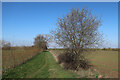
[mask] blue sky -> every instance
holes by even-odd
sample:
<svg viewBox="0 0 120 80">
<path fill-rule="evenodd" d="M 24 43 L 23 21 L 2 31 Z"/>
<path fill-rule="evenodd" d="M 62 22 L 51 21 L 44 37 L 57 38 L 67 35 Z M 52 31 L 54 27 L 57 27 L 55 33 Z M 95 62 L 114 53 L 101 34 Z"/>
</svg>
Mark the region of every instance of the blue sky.
<svg viewBox="0 0 120 80">
<path fill-rule="evenodd" d="M 41 2 L 8 2 L 3 2 L 2 5 L 2 31 L 3 39 L 11 42 L 12 44 L 17 45 L 31 45 L 33 42 L 35 37 L 39 34 L 49 34 L 51 30 L 54 30 L 57 26 L 56 27 L 57 18 L 60 17 L 65 16 L 69 11 L 70 13 L 71 8 L 78 8 L 80 9 L 85 6 L 86 7 L 90 9 L 92 9 L 92 13 L 97 15 L 102 18 L 102 26 L 98 29 L 105 35 L 103 36 L 107 43 L 107 44 L 104 45 L 104 47 L 118 47 L 118 3 L 116 2 L 105 2 L 101 3 L 97 2 L 88 2 L 90 3 L 84 2 L 70 2 L 72 3 L 64 2 L 49 2 L 51 3 L 45 2 L 47 3 Z"/>
</svg>

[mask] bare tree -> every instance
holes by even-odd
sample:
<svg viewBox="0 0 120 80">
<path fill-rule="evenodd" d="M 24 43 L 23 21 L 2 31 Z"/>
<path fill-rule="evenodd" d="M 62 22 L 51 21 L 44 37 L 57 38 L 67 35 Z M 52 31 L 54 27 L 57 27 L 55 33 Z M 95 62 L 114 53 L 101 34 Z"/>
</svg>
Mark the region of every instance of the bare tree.
<svg viewBox="0 0 120 80">
<path fill-rule="evenodd" d="M 53 35 L 54 36 L 57 43 L 58 44 L 62 46 L 67 49 L 68 52 L 73 54 L 77 56 L 75 57 L 74 57 L 78 62 L 78 59 L 84 59 L 83 53 L 84 49 L 92 48 L 96 46 L 98 46 L 98 45 L 101 41 L 100 32 L 99 34 L 98 29 L 101 24 L 101 20 L 96 16 L 92 15 L 91 11 L 86 8 L 82 8 L 80 12 L 79 9 L 71 9 L 71 12 L 69 13 L 65 16 L 61 18 L 58 18 L 57 26 L 58 26 L 56 30 L 52 31 Z"/>
<path fill-rule="evenodd" d="M 49 43 L 50 43 L 52 38 L 51 35 L 47 34 L 45 35 L 39 35 L 35 38 L 34 45 L 39 48 L 45 50 L 47 50 L 49 46 L 48 42 Z"/>
<path fill-rule="evenodd" d="M 36 47 L 41 48 L 39 49 L 47 50 L 47 43 L 46 38 L 42 35 L 38 35 L 35 39 L 34 44 Z"/>
</svg>

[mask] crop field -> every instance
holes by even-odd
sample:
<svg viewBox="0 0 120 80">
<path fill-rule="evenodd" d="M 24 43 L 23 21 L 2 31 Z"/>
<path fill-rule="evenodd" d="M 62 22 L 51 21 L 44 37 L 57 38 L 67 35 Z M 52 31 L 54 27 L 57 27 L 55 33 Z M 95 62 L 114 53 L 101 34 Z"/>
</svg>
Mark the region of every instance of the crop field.
<svg viewBox="0 0 120 80">
<path fill-rule="evenodd" d="M 91 62 L 91 65 L 92 63 L 95 67 L 95 68 L 99 70 L 99 72 L 100 72 L 106 76 L 111 77 L 111 78 L 118 77 L 118 51 L 95 51 L 97 52 L 92 52 L 94 53 L 87 56 L 88 58 Z"/>
<path fill-rule="evenodd" d="M 8 69 L 11 69 L 19 65 L 24 63 L 30 59 L 34 56 L 38 54 L 40 51 L 39 49 L 32 47 L 27 47 L 25 48 L 21 48 L 6 50 L 2 50 L 2 72 L 4 73 L 8 71 Z"/>
<path fill-rule="evenodd" d="M 118 78 L 118 51 L 106 50 L 95 50 L 97 51 L 92 51 L 86 52 L 86 56 L 89 60 L 91 65 L 93 65 L 95 70 L 97 71 L 103 76 L 107 78 Z M 63 50 L 51 50 L 56 56 L 63 53 Z"/>
</svg>

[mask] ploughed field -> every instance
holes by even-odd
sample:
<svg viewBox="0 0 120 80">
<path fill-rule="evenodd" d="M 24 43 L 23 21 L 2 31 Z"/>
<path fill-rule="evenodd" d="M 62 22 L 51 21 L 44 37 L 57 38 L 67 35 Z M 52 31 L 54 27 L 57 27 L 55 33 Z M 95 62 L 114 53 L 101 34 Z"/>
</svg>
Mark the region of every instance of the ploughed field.
<svg viewBox="0 0 120 80">
<path fill-rule="evenodd" d="M 95 71 L 96 71 L 104 77 L 109 78 L 118 78 L 118 51 L 108 50 L 94 50 L 96 51 L 92 50 L 88 52 L 84 52 L 86 53 L 86 57 L 89 59 L 91 66 L 92 64 Z M 51 50 L 57 57 L 58 55 L 63 53 L 63 50 Z"/>
<path fill-rule="evenodd" d="M 88 58 L 91 62 L 91 64 L 93 64 L 97 70 L 100 70 L 98 71 L 106 76 L 113 78 L 116 77 L 114 78 L 118 77 L 118 51 L 96 51 L 94 52 L 86 57 L 88 57 Z"/>
</svg>

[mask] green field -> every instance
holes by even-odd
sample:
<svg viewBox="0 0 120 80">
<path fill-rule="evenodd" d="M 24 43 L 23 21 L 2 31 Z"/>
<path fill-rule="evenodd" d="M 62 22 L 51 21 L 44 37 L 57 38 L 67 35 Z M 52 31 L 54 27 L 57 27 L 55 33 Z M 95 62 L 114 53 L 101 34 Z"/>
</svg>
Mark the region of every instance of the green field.
<svg viewBox="0 0 120 80">
<path fill-rule="evenodd" d="M 7 73 L 3 75 L 3 78 L 74 78 L 79 77 L 79 76 L 71 71 L 67 70 L 65 70 L 62 68 L 61 68 L 59 64 L 57 64 L 54 58 L 51 53 L 46 51 L 47 52 L 42 52 L 40 53 L 32 59 L 24 64 L 21 65 L 13 69 L 8 71 Z"/>
</svg>

